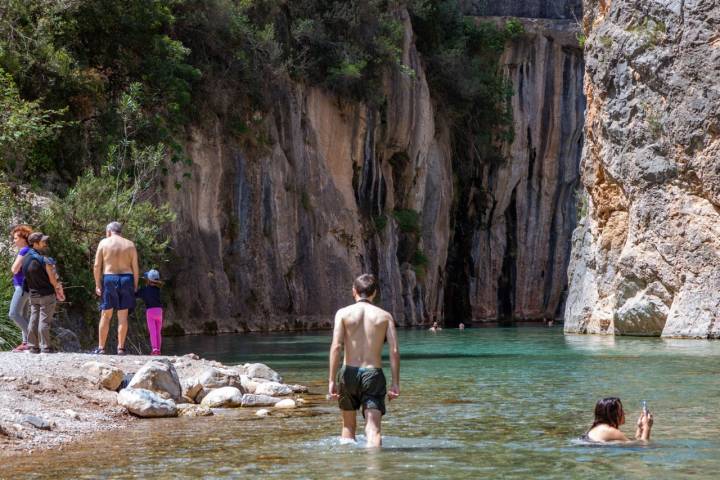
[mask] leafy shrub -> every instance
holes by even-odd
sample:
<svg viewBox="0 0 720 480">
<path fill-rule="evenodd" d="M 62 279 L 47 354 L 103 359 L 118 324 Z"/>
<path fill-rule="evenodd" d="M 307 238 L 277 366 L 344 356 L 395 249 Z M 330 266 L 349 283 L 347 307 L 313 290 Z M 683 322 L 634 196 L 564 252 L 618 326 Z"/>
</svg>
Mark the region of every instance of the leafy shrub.
<svg viewBox="0 0 720 480">
<path fill-rule="evenodd" d="M 413 269 L 418 279 L 422 281 L 425 277 L 427 272 L 427 268 L 429 264 L 429 260 L 427 256 L 423 251 L 419 249 L 415 251 L 411 260 L 411 264 L 413 265 Z"/>
<path fill-rule="evenodd" d="M 39 100 L 33 101 L 26 101 L 21 98 L 18 88 L 12 76 L 0 67 L 0 170 L 21 171 L 37 145 L 44 141 L 54 139 L 65 124 L 60 118 L 65 114 L 66 110 L 47 110 L 42 108 Z"/>
<path fill-rule="evenodd" d="M 420 232 L 420 215 L 417 211 L 409 209 L 400 209 L 393 212 L 393 216 L 397 222 L 399 228 L 402 233 L 406 233 L 415 234 Z"/>
<path fill-rule="evenodd" d="M 373 224 L 376 232 L 380 232 L 384 231 L 385 227 L 387 226 L 388 220 L 387 216 L 385 215 L 378 215 L 373 217 Z"/>
</svg>

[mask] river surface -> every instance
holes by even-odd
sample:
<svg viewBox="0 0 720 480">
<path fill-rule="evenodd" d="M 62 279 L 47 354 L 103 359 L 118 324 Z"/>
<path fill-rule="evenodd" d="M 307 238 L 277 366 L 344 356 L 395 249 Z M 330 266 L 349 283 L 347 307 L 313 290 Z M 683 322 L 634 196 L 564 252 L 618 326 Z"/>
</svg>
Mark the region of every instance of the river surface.
<svg viewBox="0 0 720 480">
<path fill-rule="evenodd" d="M 311 386 L 311 407 L 295 410 L 286 417 L 256 418 L 252 409 L 225 410 L 209 418 L 148 420 L 127 431 L 103 434 L 63 450 L 9 459 L 0 472 L 2 478 L 201 478 L 416 479 L 533 478 L 717 478 L 720 467 L 720 342 L 563 335 L 560 328 L 526 328 L 449 329 L 435 334 L 418 330 L 401 331 L 402 378 L 400 399 L 393 401 L 383 422 L 384 448 L 379 452 L 364 449 L 362 436 L 357 445 L 340 444 L 338 408 L 324 400 L 329 332 L 309 334 L 234 335 L 167 339 L 167 354 L 192 352 L 230 364 L 261 360 L 282 373 L 287 381 Z M 591 422 L 595 400 L 610 395 L 621 397 L 629 414 L 624 430 L 630 436 L 643 398 L 656 417 L 651 443 L 645 446 L 594 446 L 578 441 Z"/>
</svg>

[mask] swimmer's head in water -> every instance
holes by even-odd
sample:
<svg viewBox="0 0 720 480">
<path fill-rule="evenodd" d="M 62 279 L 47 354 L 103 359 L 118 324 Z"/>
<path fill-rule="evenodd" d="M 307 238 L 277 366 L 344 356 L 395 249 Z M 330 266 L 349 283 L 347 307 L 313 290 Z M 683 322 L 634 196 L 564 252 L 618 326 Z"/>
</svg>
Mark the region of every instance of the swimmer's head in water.
<svg viewBox="0 0 720 480">
<path fill-rule="evenodd" d="M 599 400 L 596 404 L 594 413 L 595 417 L 592 428 L 598 425 L 605 424 L 615 428 L 617 428 L 624 423 L 624 412 L 621 400 L 616 397 L 609 397 Z"/>
<path fill-rule="evenodd" d="M 362 298 L 367 299 L 371 299 L 376 294 L 377 288 L 377 280 L 375 276 L 371 274 L 363 274 L 356 278 L 353 284 L 353 290 L 356 295 Z"/>
</svg>

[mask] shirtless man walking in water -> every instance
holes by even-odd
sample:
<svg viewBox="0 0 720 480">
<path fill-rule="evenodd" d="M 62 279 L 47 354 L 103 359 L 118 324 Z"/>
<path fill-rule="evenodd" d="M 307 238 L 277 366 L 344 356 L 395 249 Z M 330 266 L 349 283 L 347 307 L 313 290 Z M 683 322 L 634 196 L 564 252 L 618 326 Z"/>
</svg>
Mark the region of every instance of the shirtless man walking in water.
<svg viewBox="0 0 720 480">
<path fill-rule="evenodd" d="M 329 384 L 329 397 L 339 401 L 339 406 L 342 411 L 342 438 L 355 441 L 357 410 L 361 408 L 366 421 L 367 447 L 381 447 L 381 419 L 385 412 L 385 394 L 391 400 L 399 396 L 399 376 L 400 358 L 396 330 L 393 318 L 389 313 L 371 304 L 377 292 L 377 281 L 373 275 L 365 274 L 354 280 L 353 293 L 356 303 L 339 310 L 335 317 L 333 338 L 330 353 Z M 382 368 L 382 351 L 386 338 L 389 346 L 392 381 L 390 391 L 386 391 L 386 381 Z M 344 363 L 340 369 L 340 355 L 344 348 Z"/>
</svg>

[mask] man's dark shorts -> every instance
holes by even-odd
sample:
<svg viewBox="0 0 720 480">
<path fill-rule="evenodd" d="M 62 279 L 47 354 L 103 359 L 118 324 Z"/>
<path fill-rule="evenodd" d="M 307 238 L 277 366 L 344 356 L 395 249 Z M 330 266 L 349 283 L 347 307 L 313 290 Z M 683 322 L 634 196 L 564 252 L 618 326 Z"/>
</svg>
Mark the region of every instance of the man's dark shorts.
<svg viewBox="0 0 720 480">
<path fill-rule="evenodd" d="M 102 299 L 100 307 L 102 311 L 111 309 L 120 310 L 132 309 L 135 308 L 135 299 L 134 276 L 130 274 L 113 275 L 107 274 L 103 276 Z"/>
<path fill-rule="evenodd" d="M 338 373 L 337 380 L 339 391 L 339 406 L 341 410 L 357 410 L 362 407 L 363 417 L 366 409 L 374 409 L 379 410 L 383 416 L 386 411 L 385 407 L 386 381 L 382 368 L 368 368 L 356 367 L 344 365 Z"/>
</svg>

